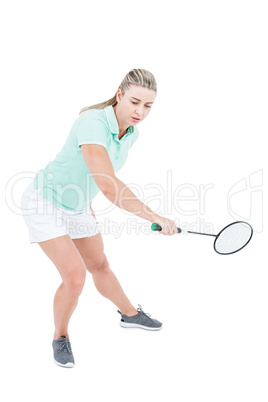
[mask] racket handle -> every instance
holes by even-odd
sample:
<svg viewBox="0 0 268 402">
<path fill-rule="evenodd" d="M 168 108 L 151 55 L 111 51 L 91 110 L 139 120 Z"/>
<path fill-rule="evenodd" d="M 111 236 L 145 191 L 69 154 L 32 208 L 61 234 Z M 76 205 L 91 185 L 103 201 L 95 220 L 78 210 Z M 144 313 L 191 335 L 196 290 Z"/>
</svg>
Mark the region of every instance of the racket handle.
<svg viewBox="0 0 268 402">
<path fill-rule="evenodd" d="M 156 231 L 161 231 L 162 229 L 162 228 L 159 224 L 155 223 L 154 222 L 151 226 L 151 230 Z M 177 227 L 178 234 L 179 233 L 183 232 L 182 231 L 181 229 Z"/>
</svg>

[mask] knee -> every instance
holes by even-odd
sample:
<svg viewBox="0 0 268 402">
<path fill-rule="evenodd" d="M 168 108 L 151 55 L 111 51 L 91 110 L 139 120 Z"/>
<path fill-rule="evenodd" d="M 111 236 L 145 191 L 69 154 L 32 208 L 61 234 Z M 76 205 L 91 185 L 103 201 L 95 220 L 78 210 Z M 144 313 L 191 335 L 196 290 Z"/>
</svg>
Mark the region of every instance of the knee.
<svg viewBox="0 0 268 402">
<path fill-rule="evenodd" d="M 90 266 L 87 266 L 87 268 L 92 274 L 97 273 L 103 273 L 108 272 L 109 268 L 110 269 L 108 261 L 105 255 L 103 257 L 98 260 L 90 264 Z"/>
<path fill-rule="evenodd" d="M 87 270 L 79 268 L 81 269 L 72 270 L 74 271 L 69 275 L 67 281 L 64 283 L 67 285 L 69 294 L 70 294 L 74 297 L 79 297 L 83 289 L 85 283 L 86 275 L 86 271 Z"/>
</svg>

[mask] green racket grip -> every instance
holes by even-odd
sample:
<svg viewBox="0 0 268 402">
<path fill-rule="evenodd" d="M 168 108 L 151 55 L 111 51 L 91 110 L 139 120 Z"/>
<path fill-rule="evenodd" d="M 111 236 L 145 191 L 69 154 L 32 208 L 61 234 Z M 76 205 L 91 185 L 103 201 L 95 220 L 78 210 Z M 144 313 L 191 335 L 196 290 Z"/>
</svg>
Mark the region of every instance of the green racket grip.
<svg viewBox="0 0 268 402">
<path fill-rule="evenodd" d="M 162 229 L 162 228 L 159 224 L 155 223 L 154 222 L 151 226 L 151 230 L 156 231 L 161 231 Z M 181 233 L 182 231 L 178 226 L 177 229 L 178 233 Z"/>
</svg>

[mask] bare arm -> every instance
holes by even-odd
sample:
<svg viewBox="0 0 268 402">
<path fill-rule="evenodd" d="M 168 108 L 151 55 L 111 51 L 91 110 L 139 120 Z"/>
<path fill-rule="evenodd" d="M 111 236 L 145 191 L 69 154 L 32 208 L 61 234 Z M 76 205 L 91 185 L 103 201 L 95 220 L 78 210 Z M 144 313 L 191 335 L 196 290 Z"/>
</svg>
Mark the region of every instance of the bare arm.
<svg viewBox="0 0 268 402">
<path fill-rule="evenodd" d="M 147 220 L 151 222 L 159 223 L 163 227 L 162 234 L 173 234 L 177 232 L 174 222 L 168 219 L 163 218 L 153 212 L 150 208 L 140 201 L 130 189 L 121 181 L 115 175 L 112 164 L 107 151 L 102 145 L 86 144 L 81 146 L 82 155 L 97 185 L 104 195 L 115 205 L 122 209 L 130 212 L 139 217 Z"/>
</svg>

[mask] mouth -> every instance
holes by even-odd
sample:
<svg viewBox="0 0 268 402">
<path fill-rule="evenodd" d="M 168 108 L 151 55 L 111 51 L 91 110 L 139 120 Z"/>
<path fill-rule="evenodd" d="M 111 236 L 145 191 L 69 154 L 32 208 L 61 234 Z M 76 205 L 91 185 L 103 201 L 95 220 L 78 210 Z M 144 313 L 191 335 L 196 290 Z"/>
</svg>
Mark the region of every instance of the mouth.
<svg viewBox="0 0 268 402">
<path fill-rule="evenodd" d="M 138 122 L 141 120 L 137 118 L 131 116 L 131 118 L 134 122 Z"/>
</svg>

